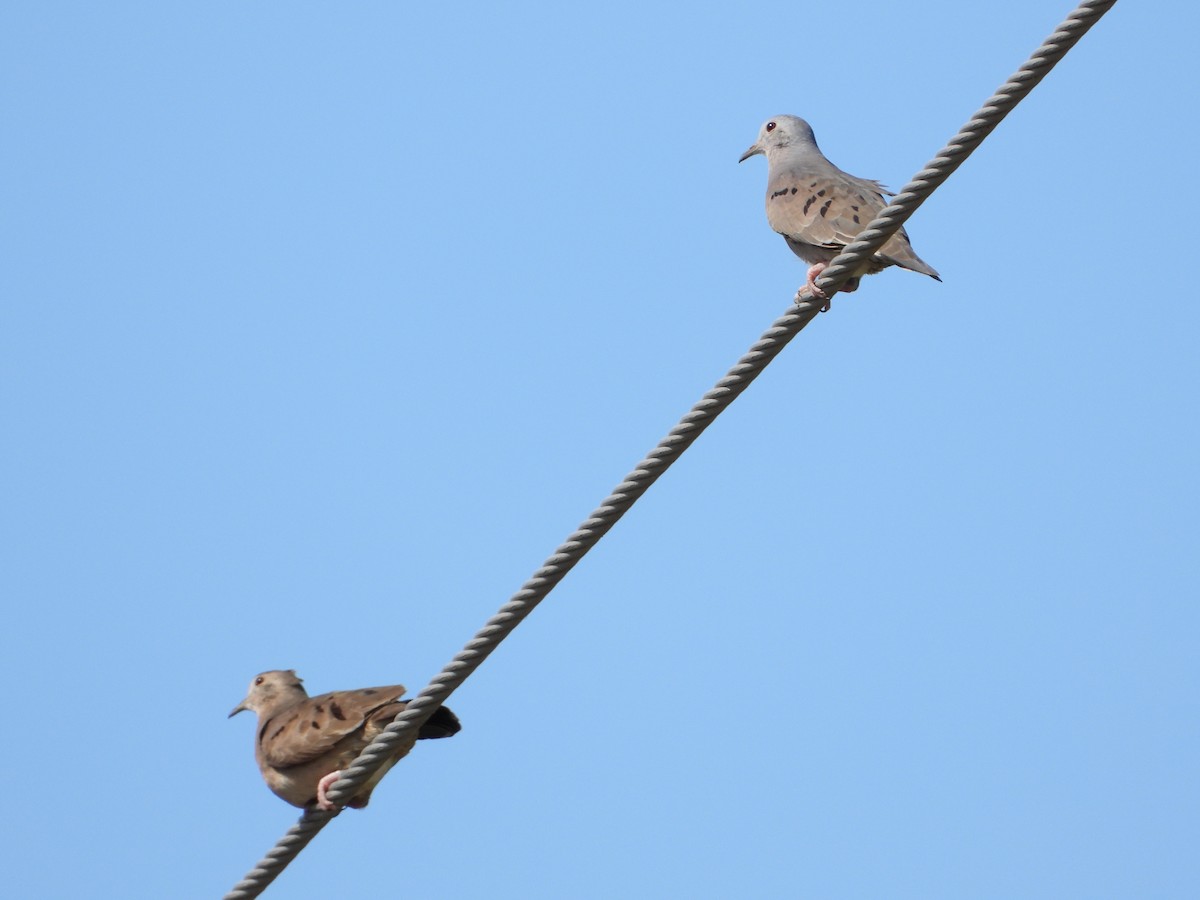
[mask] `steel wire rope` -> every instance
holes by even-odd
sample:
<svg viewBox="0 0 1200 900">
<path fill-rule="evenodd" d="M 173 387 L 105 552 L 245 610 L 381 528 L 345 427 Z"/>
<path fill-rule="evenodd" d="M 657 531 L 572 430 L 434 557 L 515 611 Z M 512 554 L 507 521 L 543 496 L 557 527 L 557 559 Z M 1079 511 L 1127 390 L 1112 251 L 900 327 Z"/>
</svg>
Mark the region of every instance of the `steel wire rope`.
<svg viewBox="0 0 1200 900">
<path fill-rule="evenodd" d="M 799 292 L 794 303 L 707 394 L 702 398 L 481 629 L 347 769 L 328 794 L 334 802 L 349 798 L 390 754 L 403 735 L 421 725 L 547 595 L 658 478 L 740 394 L 777 354 L 817 315 L 823 303 Z M 1083 0 L 1028 59 L 846 249 L 831 262 L 816 282 L 830 297 L 851 276 L 861 260 L 874 253 L 960 164 L 1118 0 Z M 245 878 L 226 894 L 224 900 L 247 900 L 258 896 L 337 813 L 307 810 Z"/>
</svg>

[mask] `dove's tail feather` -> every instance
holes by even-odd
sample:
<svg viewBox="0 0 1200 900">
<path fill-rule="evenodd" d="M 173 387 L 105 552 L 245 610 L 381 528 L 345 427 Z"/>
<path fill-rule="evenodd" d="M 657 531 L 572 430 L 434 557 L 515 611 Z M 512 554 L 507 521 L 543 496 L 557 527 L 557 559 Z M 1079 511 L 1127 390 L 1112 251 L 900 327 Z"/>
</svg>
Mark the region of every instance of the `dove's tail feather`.
<svg viewBox="0 0 1200 900">
<path fill-rule="evenodd" d="M 930 277 L 940 282 L 941 278 L 937 271 L 918 256 L 912 247 L 906 232 L 902 227 L 886 242 L 880 252 L 876 255 L 875 260 L 884 262 L 882 267 L 892 264 Z"/>
<path fill-rule="evenodd" d="M 936 270 L 925 262 L 907 245 L 902 245 L 903 252 L 889 255 L 884 258 L 901 267 L 930 277 L 941 282 L 940 276 Z"/>
<path fill-rule="evenodd" d="M 926 275 L 940 282 L 942 281 L 937 271 L 918 257 L 914 257 L 910 260 L 906 260 L 899 264 L 905 268 Z"/>
<path fill-rule="evenodd" d="M 940 282 L 942 281 L 938 272 L 913 253 L 909 253 L 884 256 L 882 255 L 876 257 L 877 260 L 882 259 L 888 264 L 892 264 L 911 271 L 926 275 Z"/>
<path fill-rule="evenodd" d="M 461 725 L 456 715 L 446 707 L 439 707 L 421 727 L 418 733 L 418 739 L 435 739 L 451 737 L 461 731 Z"/>
</svg>

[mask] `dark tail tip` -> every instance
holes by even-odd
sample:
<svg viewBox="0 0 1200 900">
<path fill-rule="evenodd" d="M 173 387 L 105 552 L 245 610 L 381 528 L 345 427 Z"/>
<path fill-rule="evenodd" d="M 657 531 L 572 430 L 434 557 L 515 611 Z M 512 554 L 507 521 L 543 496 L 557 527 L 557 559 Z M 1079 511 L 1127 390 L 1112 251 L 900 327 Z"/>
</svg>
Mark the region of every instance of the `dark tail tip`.
<svg viewBox="0 0 1200 900">
<path fill-rule="evenodd" d="M 418 733 L 418 739 L 435 739 L 451 737 L 461 731 L 461 725 L 456 715 L 446 707 L 439 707 L 421 727 Z"/>
</svg>

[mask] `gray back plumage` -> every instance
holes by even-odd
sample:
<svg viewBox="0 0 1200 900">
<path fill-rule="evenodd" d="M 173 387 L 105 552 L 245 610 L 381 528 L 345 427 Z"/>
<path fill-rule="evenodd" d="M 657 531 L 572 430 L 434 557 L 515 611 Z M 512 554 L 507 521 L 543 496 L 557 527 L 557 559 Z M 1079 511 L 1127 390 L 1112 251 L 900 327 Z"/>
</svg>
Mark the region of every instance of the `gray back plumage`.
<svg viewBox="0 0 1200 900">
<path fill-rule="evenodd" d="M 743 156 L 742 160 L 761 153 L 768 158 L 768 177 L 766 204 L 768 221 L 773 230 L 781 234 L 795 253 L 810 264 L 830 261 L 855 239 L 887 204 L 885 194 L 889 193 L 879 182 L 855 177 L 841 170 L 826 158 L 817 145 L 812 129 L 805 120 L 785 114 L 769 120 L 761 128 L 758 140 Z M 900 229 L 856 273 L 855 277 L 880 271 L 890 265 L 897 265 L 941 280 L 936 271 L 915 254 L 904 229 Z"/>
</svg>

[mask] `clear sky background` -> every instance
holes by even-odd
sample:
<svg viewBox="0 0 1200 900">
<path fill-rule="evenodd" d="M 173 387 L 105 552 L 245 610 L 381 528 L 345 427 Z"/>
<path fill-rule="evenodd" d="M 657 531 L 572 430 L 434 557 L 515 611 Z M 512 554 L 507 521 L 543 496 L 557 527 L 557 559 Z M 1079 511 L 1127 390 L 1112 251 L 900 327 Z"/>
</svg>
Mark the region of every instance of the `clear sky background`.
<svg viewBox="0 0 1200 900">
<path fill-rule="evenodd" d="M 230 889 L 299 814 L 266 791 L 252 759 L 252 720 L 224 718 L 259 670 L 295 667 L 313 692 L 401 681 L 417 692 L 790 302 L 805 269 L 764 221 L 765 160 L 735 163 L 771 114 L 808 117 L 826 154 L 847 171 L 900 188 L 1063 18 L 1070 1 L 791 3 L 748 6 L 644 4 L 9 3 L 0 15 L 2 234 L 0 353 L 6 796 L 5 888 L 12 897 L 212 898 Z M 381 784 L 369 809 L 339 816 L 268 890 L 267 897 L 557 898 L 1180 897 L 1200 894 L 1198 630 L 1200 307 L 1195 286 L 1196 4 L 1122 2 L 908 223 L 915 247 L 945 283 L 892 269 L 814 321 L 449 702 L 465 726 L 454 740 L 424 743 Z"/>
</svg>

